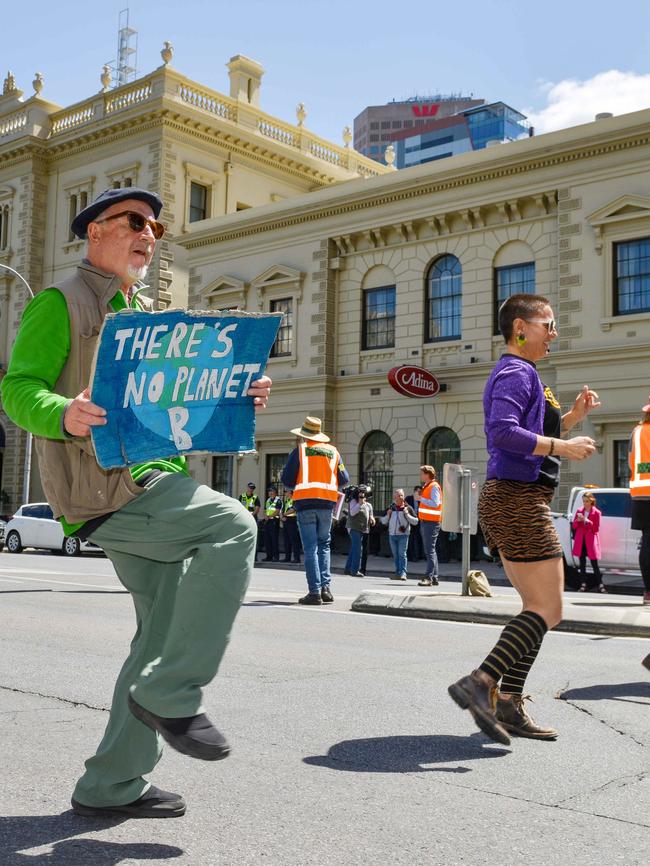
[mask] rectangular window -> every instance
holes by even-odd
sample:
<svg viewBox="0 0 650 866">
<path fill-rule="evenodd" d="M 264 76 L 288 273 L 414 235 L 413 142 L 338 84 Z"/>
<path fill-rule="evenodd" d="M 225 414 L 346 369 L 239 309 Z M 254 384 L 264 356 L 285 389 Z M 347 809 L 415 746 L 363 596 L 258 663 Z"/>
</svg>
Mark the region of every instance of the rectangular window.
<svg viewBox="0 0 650 866">
<path fill-rule="evenodd" d="M 211 488 L 228 496 L 232 496 L 233 459 L 232 455 L 218 455 L 212 457 L 212 475 Z"/>
<path fill-rule="evenodd" d="M 273 300 L 270 303 L 270 312 L 282 312 L 283 316 L 281 324 L 275 341 L 271 350 L 271 357 L 276 357 L 289 356 L 292 354 L 293 332 L 293 298 Z"/>
<path fill-rule="evenodd" d="M 281 482 L 281 475 L 288 458 L 288 453 L 278 453 L 274 454 L 268 454 L 266 460 L 266 479 L 264 492 L 260 494 L 260 499 L 262 503 L 266 500 L 268 485 L 273 483 L 278 489 L 278 495 L 282 496 L 284 492 L 284 487 Z"/>
<path fill-rule="evenodd" d="M 382 121 L 381 124 L 381 129 L 390 129 L 391 126 L 391 122 L 389 121 Z"/>
<path fill-rule="evenodd" d="M 362 349 L 376 349 L 393 347 L 395 343 L 395 298 L 396 290 L 394 285 L 379 288 L 366 290 L 363 295 L 363 306 Z"/>
<path fill-rule="evenodd" d="M 630 480 L 630 473 L 628 457 L 629 451 L 629 439 L 617 440 L 613 441 L 614 455 L 614 487 L 628 487 Z"/>
<path fill-rule="evenodd" d="M 9 205 L 0 205 L 0 250 L 3 251 L 7 249 L 9 242 Z"/>
<path fill-rule="evenodd" d="M 614 243 L 614 315 L 626 315 L 650 311 L 650 238 L 645 238 L 632 241 Z"/>
<path fill-rule="evenodd" d="M 371 130 L 375 130 L 379 129 L 379 123 L 377 122 L 371 122 L 369 126 L 369 127 Z"/>
<path fill-rule="evenodd" d="M 392 121 L 392 129 L 401 129 L 402 127 L 402 121 Z"/>
<path fill-rule="evenodd" d="M 515 294 L 522 293 L 535 293 L 535 262 L 529 262 L 516 265 L 494 268 L 494 275 L 495 288 L 494 293 L 495 302 L 494 321 L 494 333 L 498 335 L 498 311 L 502 303 L 508 298 Z"/>
<path fill-rule="evenodd" d="M 73 220 L 76 216 L 78 212 L 78 196 L 74 194 L 69 196 L 69 202 L 68 225 L 70 226 Z M 70 227 L 68 234 L 68 241 L 71 242 L 75 240 L 76 236 Z"/>
<path fill-rule="evenodd" d="M 191 181 L 190 188 L 190 196 L 189 223 L 204 220 L 208 217 L 208 187 Z"/>
</svg>

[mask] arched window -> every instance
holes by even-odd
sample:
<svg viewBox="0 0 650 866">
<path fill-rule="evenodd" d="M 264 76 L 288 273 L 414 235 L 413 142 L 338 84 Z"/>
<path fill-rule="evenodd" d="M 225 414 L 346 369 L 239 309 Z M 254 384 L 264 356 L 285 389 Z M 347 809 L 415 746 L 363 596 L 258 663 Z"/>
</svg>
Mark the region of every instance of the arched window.
<svg viewBox="0 0 650 866">
<path fill-rule="evenodd" d="M 437 259 L 429 270 L 427 278 L 426 305 L 426 342 L 460 339 L 462 334 L 462 270 L 460 262 L 455 256 L 448 254 Z"/>
<path fill-rule="evenodd" d="M 424 444 L 425 463 L 431 465 L 435 468 L 439 482 L 442 483 L 443 473 L 443 467 L 445 463 L 459 463 L 461 458 L 461 449 L 459 437 L 454 431 L 446 427 L 439 427 L 429 433 Z"/>
<path fill-rule="evenodd" d="M 372 486 L 372 499 L 374 510 L 378 512 L 386 509 L 392 500 L 393 488 L 393 443 L 389 436 L 382 431 L 372 431 L 363 440 L 360 447 L 360 482 Z"/>
<path fill-rule="evenodd" d="M 536 290 L 534 253 L 528 245 L 522 241 L 511 241 L 500 248 L 494 259 L 494 334 L 499 334 L 498 321 L 498 311 L 502 303 L 514 294 L 523 293 L 529 293 L 534 294 Z"/>
</svg>

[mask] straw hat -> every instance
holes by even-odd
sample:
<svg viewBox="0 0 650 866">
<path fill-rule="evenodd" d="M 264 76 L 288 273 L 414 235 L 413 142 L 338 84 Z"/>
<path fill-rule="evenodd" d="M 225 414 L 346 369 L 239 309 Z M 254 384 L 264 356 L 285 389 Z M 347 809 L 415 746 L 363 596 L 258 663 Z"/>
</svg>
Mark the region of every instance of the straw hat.
<svg viewBox="0 0 650 866">
<path fill-rule="evenodd" d="M 322 423 L 320 418 L 311 416 L 307 416 L 301 428 L 292 429 L 290 432 L 295 435 L 312 441 L 323 442 L 329 442 L 330 438 L 322 432 Z"/>
</svg>

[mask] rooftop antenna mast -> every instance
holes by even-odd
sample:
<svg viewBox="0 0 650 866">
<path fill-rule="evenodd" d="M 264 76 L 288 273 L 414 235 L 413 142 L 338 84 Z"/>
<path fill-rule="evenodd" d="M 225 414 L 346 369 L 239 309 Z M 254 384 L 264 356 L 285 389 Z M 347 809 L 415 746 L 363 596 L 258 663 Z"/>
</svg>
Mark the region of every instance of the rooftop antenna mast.
<svg viewBox="0 0 650 866">
<path fill-rule="evenodd" d="M 107 64 L 111 70 L 112 76 L 112 87 L 120 87 L 134 80 L 137 76 L 137 31 L 129 27 L 129 9 L 125 8 L 119 12 L 117 58 Z"/>
</svg>

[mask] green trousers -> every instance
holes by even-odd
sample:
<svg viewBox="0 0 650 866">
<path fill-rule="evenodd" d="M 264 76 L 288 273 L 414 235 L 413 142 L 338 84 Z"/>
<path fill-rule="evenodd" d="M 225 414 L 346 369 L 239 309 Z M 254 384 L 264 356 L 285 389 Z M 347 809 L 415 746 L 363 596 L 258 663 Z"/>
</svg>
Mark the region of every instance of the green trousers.
<svg viewBox="0 0 650 866">
<path fill-rule="evenodd" d="M 86 761 L 86 771 L 75 787 L 74 799 L 88 806 L 120 805 L 132 802 L 145 793 L 150 784 L 142 777 L 156 766 L 162 752 L 162 739 L 130 713 L 127 703 L 129 691 L 138 703 L 160 716 L 175 718 L 201 713 L 202 688 L 214 678 L 224 654 L 236 614 L 244 598 L 253 567 L 257 530 L 255 520 L 239 502 L 199 484 L 181 472 L 158 477 L 137 499 L 118 511 L 92 533 L 92 540 L 106 551 L 122 584 L 130 591 L 134 602 L 137 626 L 127 659 L 117 679 L 107 729 L 95 755 Z"/>
</svg>

